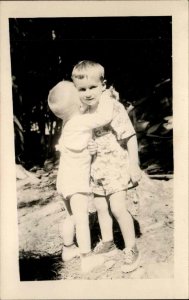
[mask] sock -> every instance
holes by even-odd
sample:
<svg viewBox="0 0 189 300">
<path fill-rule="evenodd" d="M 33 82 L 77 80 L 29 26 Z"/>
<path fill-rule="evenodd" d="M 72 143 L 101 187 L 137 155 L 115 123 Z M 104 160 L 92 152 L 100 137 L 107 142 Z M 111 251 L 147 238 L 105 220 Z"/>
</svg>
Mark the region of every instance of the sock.
<svg viewBox="0 0 189 300">
<path fill-rule="evenodd" d="M 69 245 L 67 245 L 63 244 L 63 246 L 67 248 L 72 247 L 76 244 L 73 243 Z"/>
</svg>

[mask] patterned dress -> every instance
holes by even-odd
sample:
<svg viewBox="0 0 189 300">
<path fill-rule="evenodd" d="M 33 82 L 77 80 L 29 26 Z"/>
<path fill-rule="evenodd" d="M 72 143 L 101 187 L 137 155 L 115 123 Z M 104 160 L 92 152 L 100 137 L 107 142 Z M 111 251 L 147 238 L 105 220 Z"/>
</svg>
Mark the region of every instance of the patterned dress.
<svg viewBox="0 0 189 300">
<path fill-rule="evenodd" d="M 113 193 L 127 189 L 130 178 L 129 171 L 129 159 L 126 145 L 125 147 L 120 146 L 119 141 L 127 139 L 133 135 L 135 135 L 135 131 L 130 120 L 126 110 L 123 105 L 119 102 L 115 100 L 114 105 L 113 118 L 110 124 L 100 127 L 94 130 L 94 138 L 98 145 L 98 148 L 96 156 L 93 161 L 91 167 L 91 184 L 94 194 L 107 196 Z"/>
</svg>

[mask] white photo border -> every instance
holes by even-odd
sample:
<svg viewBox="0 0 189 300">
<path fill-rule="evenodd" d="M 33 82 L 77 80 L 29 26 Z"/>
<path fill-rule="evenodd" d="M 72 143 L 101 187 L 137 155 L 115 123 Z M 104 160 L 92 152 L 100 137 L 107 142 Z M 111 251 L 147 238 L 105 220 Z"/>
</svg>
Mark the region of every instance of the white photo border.
<svg viewBox="0 0 189 300">
<path fill-rule="evenodd" d="M 1 299 L 184 299 L 188 298 L 188 175 L 188 1 L 140 1 L 1 1 L 0 23 L 1 33 L 0 37 L 1 55 L 1 87 L 0 91 L 1 103 L 1 150 L 0 155 L 1 179 Z M 174 278 L 170 279 L 104 280 L 95 281 L 91 280 L 78 280 L 23 282 L 19 282 L 18 257 L 18 239 L 15 170 L 14 139 L 14 134 L 12 120 L 12 98 L 10 52 L 8 18 L 58 17 L 82 17 L 102 16 L 172 16 L 173 42 L 173 102 L 174 124 L 174 198 L 175 232 Z"/>
</svg>

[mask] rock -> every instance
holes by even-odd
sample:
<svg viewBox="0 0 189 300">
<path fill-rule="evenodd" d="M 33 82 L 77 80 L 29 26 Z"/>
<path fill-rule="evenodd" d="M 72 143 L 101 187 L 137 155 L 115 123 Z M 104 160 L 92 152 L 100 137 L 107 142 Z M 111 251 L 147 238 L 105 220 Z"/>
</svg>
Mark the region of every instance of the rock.
<svg viewBox="0 0 189 300">
<path fill-rule="evenodd" d="M 22 193 L 17 193 L 17 198 L 18 208 L 26 207 L 24 206 L 30 207 L 34 204 L 38 203 L 40 201 L 41 197 L 41 196 L 38 190 L 32 190 L 32 194 L 30 189 L 26 189 L 28 190 L 23 190 Z"/>
<path fill-rule="evenodd" d="M 51 171 L 53 169 L 54 165 L 54 160 L 52 157 L 51 159 L 47 159 L 44 163 L 44 170 L 47 172 Z"/>
<path fill-rule="evenodd" d="M 25 169 L 21 166 L 23 165 L 17 164 L 16 165 L 16 178 L 20 180 L 23 179 L 25 179 L 27 176 L 28 178 L 28 176 Z"/>
<path fill-rule="evenodd" d="M 40 179 L 34 174 L 30 172 L 25 169 L 24 169 L 22 165 L 17 164 L 16 167 L 16 172 L 17 184 L 17 188 L 20 188 L 25 185 L 30 183 L 31 184 L 38 184 L 40 181 Z"/>
</svg>

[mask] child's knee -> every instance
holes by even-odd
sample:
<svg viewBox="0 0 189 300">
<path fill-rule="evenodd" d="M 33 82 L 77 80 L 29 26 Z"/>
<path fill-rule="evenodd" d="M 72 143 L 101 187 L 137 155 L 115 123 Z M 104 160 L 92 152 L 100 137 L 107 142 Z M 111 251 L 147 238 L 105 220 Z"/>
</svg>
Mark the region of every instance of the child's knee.
<svg viewBox="0 0 189 300">
<path fill-rule="evenodd" d="M 74 227 L 75 221 L 75 220 L 73 216 L 74 215 L 69 215 L 65 218 L 64 222 L 64 226 L 72 226 L 73 225 Z"/>
<path fill-rule="evenodd" d="M 111 208 L 112 214 L 115 216 L 113 217 L 119 218 L 124 212 L 125 214 L 126 209 L 125 205 L 124 207 L 122 203 L 119 203 L 119 201 L 116 203 L 111 204 Z"/>
<path fill-rule="evenodd" d="M 81 213 L 75 214 L 74 217 L 74 222 L 77 227 L 78 223 L 80 225 L 85 225 L 89 223 L 89 217 L 87 213 L 83 212 Z"/>
<path fill-rule="evenodd" d="M 98 213 L 102 213 L 107 211 L 108 210 L 108 206 L 106 200 L 103 198 L 97 198 L 99 199 L 95 199 L 94 202 L 96 208 Z"/>
<path fill-rule="evenodd" d="M 122 210 L 118 207 L 112 207 L 111 209 L 112 213 L 115 218 L 119 218 L 122 213 Z"/>
</svg>

